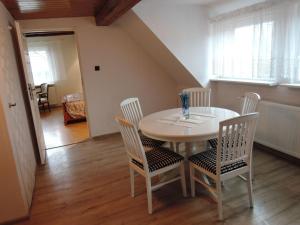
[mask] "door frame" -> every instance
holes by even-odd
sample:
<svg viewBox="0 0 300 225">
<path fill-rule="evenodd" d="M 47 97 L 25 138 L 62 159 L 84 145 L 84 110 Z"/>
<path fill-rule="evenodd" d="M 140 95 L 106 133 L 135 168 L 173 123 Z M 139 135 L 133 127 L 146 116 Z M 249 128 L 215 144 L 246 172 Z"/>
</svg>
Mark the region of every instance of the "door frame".
<svg viewBox="0 0 300 225">
<path fill-rule="evenodd" d="M 90 121 L 89 116 L 88 105 L 86 93 L 85 82 L 84 77 L 82 71 L 82 59 L 79 46 L 78 33 L 78 32 L 74 27 L 70 28 L 52 28 L 42 29 L 44 28 L 38 29 L 22 29 L 21 24 L 20 26 L 22 35 L 24 35 L 24 33 L 46 32 L 64 32 L 62 31 L 70 32 L 68 31 L 74 32 L 75 41 L 78 59 L 80 72 L 82 89 L 83 93 L 83 96 L 85 103 L 86 119 L 88 127 L 88 140 L 92 138 L 91 133 Z M 24 84 L 27 89 L 25 74 L 23 74 L 24 78 L 21 82 L 22 84 L 23 86 Z M 32 119 L 32 124 L 34 124 L 33 119 L 32 112 L 30 108 L 29 109 Z M 36 145 L 37 143 L 37 136 L 35 132 L 34 131 Z M 28 95 L 26 97 L 26 101 L 30 101 Z M 24 53 L 20 51 L 20 55 Z M 18 40 L 18 45 L 20 45 L 19 41 Z M 26 88 L 24 92 L 27 92 Z M 24 69 L 22 65 L 23 71 Z M 38 150 L 38 145 L 37 148 Z"/>
</svg>

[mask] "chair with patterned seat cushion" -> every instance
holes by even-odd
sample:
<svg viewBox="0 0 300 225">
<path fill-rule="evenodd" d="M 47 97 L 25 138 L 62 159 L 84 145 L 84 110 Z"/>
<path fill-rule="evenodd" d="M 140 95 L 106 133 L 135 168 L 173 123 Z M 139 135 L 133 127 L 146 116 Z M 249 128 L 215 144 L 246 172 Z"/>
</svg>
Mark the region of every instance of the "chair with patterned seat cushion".
<svg viewBox="0 0 300 225">
<path fill-rule="evenodd" d="M 189 106 L 192 107 L 210 107 L 211 91 L 211 89 L 209 88 L 204 88 L 197 87 L 193 88 L 188 88 L 181 91 L 189 94 Z"/>
<path fill-rule="evenodd" d="M 178 180 L 182 180 L 181 181 L 183 196 L 187 196 L 186 190 L 186 186 L 184 166 L 184 157 L 166 148 L 162 147 L 158 147 L 151 149 L 146 152 L 142 143 L 136 127 L 130 122 L 124 119 L 120 118 L 115 118 L 119 126 L 129 160 L 130 177 L 131 185 L 131 196 L 134 197 L 134 182 L 135 172 L 145 177 L 146 181 L 147 192 L 148 206 L 148 210 L 149 214 L 152 214 L 152 191 L 157 189 L 165 185 Z M 169 180 L 152 185 L 151 178 L 169 171 L 173 170 L 175 169 L 179 169 L 179 175 Z"/>
<path fill-rule="evenodd" d="M 38 102 L 38 106 L 40 107 L 41 106 L 44 111 L 46 110 L 45 106 L 47 106 L 47 107 L 50 113 L 51 111 L 51 109 L 49 99 L 49 85 L 46 83 L 42 83 L 40 86 L 40 91 L 36 92 L 38 99 L 37 98 Z"/>
<path fill-rule="evenodd" d="M 167 166 L 175 164 L 181 162 L 184 158 L 184 157 L 172 151 L 171 152 L 168 148 L 160 147 L 156 147 L 158 148 L 154 148 L 150 151 L 145 152 L 148 163 L 149 171 L 152 172 L 163 168 Z M 138 166 L 142 169 L 144 168 L 142 163 L 139 162 L 133 159 L 132 162 Z"/>
<path fill-rule="evenodd" d="M 251 113 L 253 113 L 257 111 L 257 107 L 261 98 L 259 94 L 251 92 L 247 92 L 243 98 L 242 108 L 241 111 L 241 115 L 245 115 Z"/>
<path fill-rule="evenodd" d="M 243 101 L 241 109 L 241 115 L 245 115 L 247 114 L 256 112 L 258 104 L 260 100 L 261 99 L 259 94 L 250 92 L 247 92 L 243 98 Z M 210 146 L 213 148 L 216 148 L 218 143 L 217 139 L 212 139 L 208 141 Z"/>
<path fill-rule="evenodd" d="M 182 93 L 187 93 L 189 96 L 189 106 L 192 107 L 210 107 L 211 105 L 211 89 L 209 88 L 194 87 L 190 88 L 187 88 L 182 90 Z M 173 143 L 173 147 L 176 152 L 179 152 L 179 147 L 180 143 L 178 141 L 177 143 Z M 191 143 L 194 144 L 196 143 Z M 190 142 L 189 144 L 191 144 Z"/>
<path fill-rule="evenodd" d="M 250 205 L 252 207 L 253 203 L 252 192 L 252 153 L 253 143 L 258 117 L 258 113 L 253 113 L 220 122 L 218 140 L 222 140 L 224 141 L 218 142 L 217 149 L 211 149 L 201 153 L 189 157 L 190 171 L 191 192 L 193 197 L 195 196 L 195 181 L 201 184 L 210 191 L 212 195 L 218 203 L 219 220 L 223 220 L 222 197 L 222 182 L 228 179 L 245 174 L 248 175 L 246 180 L 247 182 Z M 200 172 L 200 173 L 209 177 L 214 180 L 216 187 L 214 187 L 207 183 L 203 180 L 195 176 L 195 170 Z"/>
<path fill-rule="evenodd" d="M 137 129 L 139 129 L 139 123 L 142 118 L 143 118 L 143 114 L 141 108 L 138 98 L 128 98 L 121 102 L 120 106 L 123 114 L 124 118 L 129 121 L 136 126 Z M 149 148 L 153 148 L 162 146 L 165 142 L 157 140 L 152 139 L 142 134 L 143 133 L 139 131 L 140 138 L 143 145 L 144 146 Z"/>
</svg>

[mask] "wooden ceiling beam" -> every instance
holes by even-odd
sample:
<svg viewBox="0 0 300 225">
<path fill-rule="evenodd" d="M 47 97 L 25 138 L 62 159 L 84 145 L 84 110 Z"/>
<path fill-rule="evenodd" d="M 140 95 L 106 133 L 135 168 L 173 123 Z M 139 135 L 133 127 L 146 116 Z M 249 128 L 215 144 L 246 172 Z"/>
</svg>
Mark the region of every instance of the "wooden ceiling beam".
<svg viewBox="0 0 300 225">
<path fill-rule="evenodd" d="M 110 25 L 116 20 L 142 0 L 107 0 L 103 6 L 96 15 L 96 22 L 97 26 L 108 26 Z"/>
</svg>

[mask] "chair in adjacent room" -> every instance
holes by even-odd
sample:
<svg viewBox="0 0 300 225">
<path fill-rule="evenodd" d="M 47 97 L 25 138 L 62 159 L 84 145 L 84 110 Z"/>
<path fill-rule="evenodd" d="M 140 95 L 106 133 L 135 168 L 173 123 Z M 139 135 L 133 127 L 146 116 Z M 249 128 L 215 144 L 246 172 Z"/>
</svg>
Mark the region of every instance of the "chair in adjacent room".
<svg viewBox="0 0 300 225">
<path fill-rule="evenodd" d="M 44 83 L 40 85 L 40 91 L 36 93 L 38 98 L 38 104 L 40 108 L 40 105 L 45 112 L 46 108 L 45 106 L 47 106 L 47 107 L 50 113 L 51 111 L 49 99 L 49 85 L 46 83 Z"/>
</svg>

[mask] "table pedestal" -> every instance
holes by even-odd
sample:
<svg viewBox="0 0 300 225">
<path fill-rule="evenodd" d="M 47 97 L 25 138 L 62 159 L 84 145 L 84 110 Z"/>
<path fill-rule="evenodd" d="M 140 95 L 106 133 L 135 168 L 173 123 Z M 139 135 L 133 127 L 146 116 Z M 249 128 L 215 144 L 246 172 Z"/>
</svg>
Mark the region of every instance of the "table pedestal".
<svg viewBox="0 0 300 225">
<path fill-rule="evenodd" d="M 185 163 L 186 179 L 188 185 L 190 180 L 189 171 L 189 163 L 188 158 L 193 155 L 206 150 L 207 148 L 207 141 L 204 141 L 200 142 L 196 142 L 176 143 L 169 143 L 170 147 L 170 149 L 179 154 L 185 157 Z M 179 170 L 174 170 L 167 172 L 159 176 L 159 180 L 162 182 L 172 179 L 179 175 Z M 209 182 L 206 176 L 204 177 L 205 181 Z"/>
</svg>

